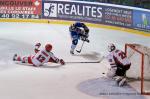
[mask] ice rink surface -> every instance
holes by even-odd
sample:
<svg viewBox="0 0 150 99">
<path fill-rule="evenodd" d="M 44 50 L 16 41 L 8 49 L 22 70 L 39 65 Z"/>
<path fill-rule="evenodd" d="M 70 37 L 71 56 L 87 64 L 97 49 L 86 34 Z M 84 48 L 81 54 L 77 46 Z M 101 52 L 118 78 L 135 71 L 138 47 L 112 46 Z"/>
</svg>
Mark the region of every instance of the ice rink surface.
<svg viewBox="0 0 150 99">
<path fill-rule="evenodd" d="M 82 61 L 95 61 L 99 60 L 102 56 L 107 54 L 107 43 L 114 43 L 120 49 L 124 50 L 124 43 L 136 43 L 145 45 L 150 47 L 150 38 L 139 35 L 131 34 L 122 31 L 112 30 L 100 28 L 95 28 L 89 27 L 90 31 L 89 35 L 90 43 L 85 43 L 82 51 L 79 55 L 77 52 L 75 56 L 70 55 L 69 51 L 70 49 L 71 41 L 68 29 L 69 25 L 44 24 L 22 23 L 9 23 L 0 23 L 0 84 L 0 99 L 121 99 L 150 99 L 150 97 L 146 96 L 140 96 L 138 88 L 134 88 L 134 83 L 128 85 L 124 87 L 118 87 L 114 81 L 107 79 L 103 78 L 102 73 L 106 71 L 109 64 L 105 58 L 101 63 L 93 63 L 89 64 L 81 63 L 69 63 L 63 66 L 58 64 L 50 63 L 38 68 L 26 65 L 15 64 L 12 60 L 13 55 L 16 53 L 22 56 L 29 55 L 33 54 L 34 44 L 39 41 L 43 46 L 49 41 L 53 46 L 53 51 L 56 56 L 63 59 L 67 62 Z M 77 49 L 79 49 L 82 42 L 80 41 Z"/>
</svg>

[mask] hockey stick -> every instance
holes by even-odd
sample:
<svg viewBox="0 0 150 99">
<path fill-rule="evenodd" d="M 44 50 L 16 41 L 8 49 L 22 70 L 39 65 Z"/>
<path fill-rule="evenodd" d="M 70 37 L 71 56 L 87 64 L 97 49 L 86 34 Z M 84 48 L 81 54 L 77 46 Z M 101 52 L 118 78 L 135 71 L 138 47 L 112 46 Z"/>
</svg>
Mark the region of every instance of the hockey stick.
<svg viewBox="0 0 150 99">
<path fill-rule="evenodd" d="M 79 53 L 80 53 L 83 47 L 85 41 L 84 40 L 81 46 L 80 50 L 75 50 Z"/>
<path fill-rule="evenodd" d="M 101 60 L 95 61 L 85 61 L 83 62 L 84 61 L 79 62 L 81 61 L 73 62 L 65 62 L 68 63 L 99 63 L 106 57 L 102 56 L 103 57 L 99 59 Z"/>
<path fill-rule="evenodd" d="M 99 63 L 99 61 L 92 61 L 94 62 L 90 61 L 85 62 L 87 61 L 82 62 L 76 61 L 78 62 L 65 62 L 68 63 Z"/>
</svg>

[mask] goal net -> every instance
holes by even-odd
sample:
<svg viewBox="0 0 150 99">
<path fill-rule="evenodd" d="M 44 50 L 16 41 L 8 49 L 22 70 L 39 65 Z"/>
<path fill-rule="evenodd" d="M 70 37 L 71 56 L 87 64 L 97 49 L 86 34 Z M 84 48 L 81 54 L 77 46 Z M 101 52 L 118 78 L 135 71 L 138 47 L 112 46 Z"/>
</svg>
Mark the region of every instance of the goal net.
<svg viewBox="0 0 150 99">
<path fill-rule="evenodd" d="M 138 44 L 126 44 L 125 47 L 125 52 L 127 56 L 131 62 L 131 66 L 129 70 L 127 72 L 127 77 L 132 78 L 138 80 L 142 81 L 141 82 L 140 86 L 141 94 L 146 94 L 150 95 L 150 48 L 149 48 L 146 46 L 145 46 Z"/>
</svg>

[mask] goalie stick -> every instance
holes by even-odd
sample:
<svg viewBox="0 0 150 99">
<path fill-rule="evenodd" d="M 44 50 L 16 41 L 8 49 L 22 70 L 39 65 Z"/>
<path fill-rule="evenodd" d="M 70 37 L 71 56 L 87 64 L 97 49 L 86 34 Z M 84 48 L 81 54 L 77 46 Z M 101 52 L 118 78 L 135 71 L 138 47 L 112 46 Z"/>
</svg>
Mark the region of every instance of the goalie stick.
<svg viewBox="0 0 150 99">
<path fill-rule="evenodd" d="M 68 63 L 99 63 L 106 57 L 102 56 L 103 57 L 99 59 L 101 60 L 95 61 L 80 61 L 82 62 L 78 61 L 75 62 L 71 61 L 73 62 L 69 61 L 71 62 L 65 62 Z"/>
</svg>

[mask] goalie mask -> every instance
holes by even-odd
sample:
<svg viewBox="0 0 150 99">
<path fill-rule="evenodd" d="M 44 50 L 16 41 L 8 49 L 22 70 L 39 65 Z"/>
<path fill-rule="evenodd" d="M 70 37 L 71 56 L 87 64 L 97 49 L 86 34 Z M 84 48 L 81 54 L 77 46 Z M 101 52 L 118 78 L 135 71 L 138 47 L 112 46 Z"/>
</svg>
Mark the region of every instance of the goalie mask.
<svg viewBox="0 0 150 99">
<path fill-rule="evenodd" d="M 48 52 L 50 52 L 52 49 L 52 45 L 50 44 L 46 44 L 45 46 L 45 50 Z"/>
<path fill-rule="evenodd" d="M 114 44 L 112 43 L 111 42 L 108 46 L 108 51 L 111 52 L 115 50 L 116 48 Z"/>
</svg>

